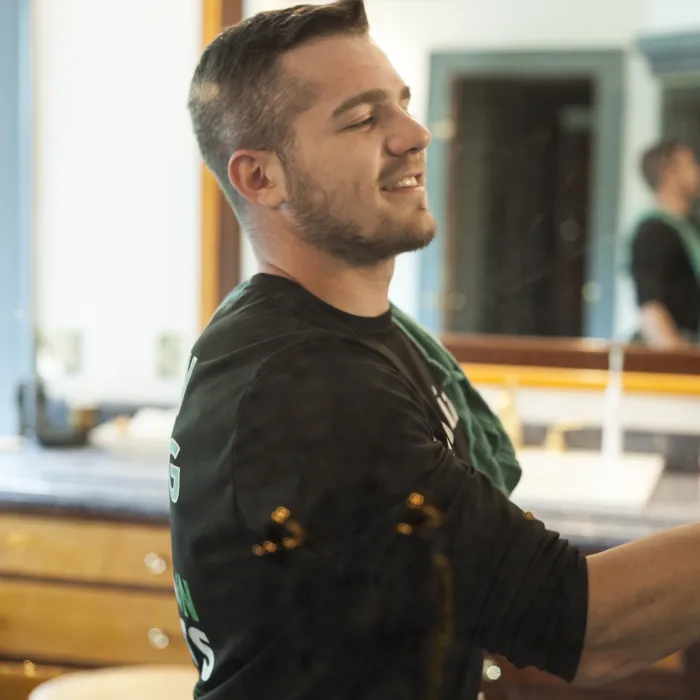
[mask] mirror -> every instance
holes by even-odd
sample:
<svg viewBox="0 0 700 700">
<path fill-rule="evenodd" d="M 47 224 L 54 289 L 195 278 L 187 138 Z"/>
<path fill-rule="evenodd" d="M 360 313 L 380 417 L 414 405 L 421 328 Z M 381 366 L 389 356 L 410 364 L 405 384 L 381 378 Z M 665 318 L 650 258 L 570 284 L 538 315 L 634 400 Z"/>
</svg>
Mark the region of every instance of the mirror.
<svg viewBox="0 0 700 700">
<path fill-rule="evenodd" d="M 676 137 L 700 149 L 700 42 L 691 29 L 700 26 L 700 7 L 683 2 L 673 11 L 655 0 L 633 0 L 610 7 L 602 0 L 592 8 L 549 0 L 488 6 L 458 1 L 410 0 L 415 15 L 397 18 L 395 2 L 366 0 L 373 34 L 414 93 L 412 113 L 434 133 L 427 160 L 430 206 L 439 223 L 439 234 L 429 249 L 399 259 L 391 299 L 434 332 L 493 338 L 493 344 L 469 349 L 468 358 L 494 362 L 493 345 L 512 348 L 509 362 L 526 355 L 544 365 L 561 367 L 560 344 L 594 339 L 628 341 L 638 327 L 638 313 L 626 264 L 626 237 L 633 222 L 653 201 L 638 169 L 642 152 L 661 137 Z M 211 176 L 203 176 L 185 106 L 188 84 L 204 43 L 243 13 L 241 0 L 174 5 L 155 20 L 124 9 L 113 31 L 90 45 L 93 61 L 85 68 L 83 40 L 103 20 L 89 2 L 64 12 L 43 0 L 33 18 L 32 71 L 23 76 L 22 104 L 8 108 L 17 122 L 6 141 L 25 145 L 0 170 L 9 183 L 19 172 L 21 193 L 7 201 L 27 203 L 24 211 L 1 210 L 20 222 L 0 264 L 5 281 L 15 275 L 23 293 L 2 296 L 1 321 L 14 332 L 21 322 L 23 350 L 4 354 L 2 431 L 9 432 L 16 422 L 15 389 L 32 363 L 57 396 L 79 406 L 177 405 L 190 346 L 228 288 L 255 271 L 247 244 Z M 607 348 L 592 351 L 580 345 L 571 348 L 577 361 L 607 367 Z M 666 371 L 699 371 L 675 358 L 664 359 Z M 244 5 L 246 14 L 284 3 L 252 0 Z M 660 354 L 636 346 L 639 365 Z M 6 79 L 5 104 L 21 93 Z M 531 349 L 513 346 L 514 338 L 538 341 Z"/>
<path fill-rule="evenodd" d="M 647 331 L 646 309 L 658 300 L 691 350 L 697 345 L 700 316 L 700 171 L 693 152 L 700 148 L 700 46 L 679 24 L 677 34 L 665 27 L 661 34 L 650 33 L 649 22 L 640 21 L 626 44 L 615 49 L 580 48 L 519 50 L 530 41 L 528 26 L 492 51 L 433 52 L 430 63 L 430 124 L 436 136 L 430 151 L 429 180 L 431 203 L 442 233 L 439 253 L 423 256 L 423 275 L 434 287 L 423 291 L 420 307 L 430 322 L 452 333 L 547 338 L 598 338 L 650 348 L 676 349 Z M 683 210 L 668 201 L 678 151 L 656 154 L 656 168 L 665 179 L 653 189 L 643 178 L 642 158 L 657 143 L 673 140 L 675 149 L 688 149 L 697 181 L 692 194 L 684 190 Z M 685 220 L 691 240 L 666 226 L 664 236 L 679 242 L 658 244 L 657 218 L 653 214 L 654 233 L 641 235 L 639 222 L 645 212 L 658 209 L 666 216 Z M 640 18 L 641 2 L 624 6 L 630 20 Z M 700 21 L 700 9 L 688 10 Z"/>
</svg>

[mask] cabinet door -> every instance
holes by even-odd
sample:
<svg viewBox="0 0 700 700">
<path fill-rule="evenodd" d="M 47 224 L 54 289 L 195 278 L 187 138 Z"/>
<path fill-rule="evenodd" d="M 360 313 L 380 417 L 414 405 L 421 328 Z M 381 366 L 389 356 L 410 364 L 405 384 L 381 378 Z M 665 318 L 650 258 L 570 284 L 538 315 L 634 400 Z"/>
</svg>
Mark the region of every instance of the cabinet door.
<svg viewBox="0 0 700 700">
<path fill-rule="evenodd" d="M 39 662 L 49 660 L 80 666 L 119 664 L 180 664 L 191 665 L 192 661 L 183 636 L 174 595 L 161 595 L 150 592 L 118 591 L 101 588 L 60 585 L 50 583 L 6 580 L 0 579 L 0 655 Z"/>
<path fill-rule="evenodd" d="M 43 517 L 0 514 L 0 573 L 15 576 L 94 582 L 162 589 L 172 592 L 172 578 L 170 533 L 167 527 Z"/>
<path fill-rule="evenodd" d="M 15 662 L 9 663 L 0 663 L 0 699 L 5 700 L 27 700 L 30 692 L 40 684 L 68 672 L 68 669 L 38 665 L 26 661 L 22 663 Z"/>
</svg>

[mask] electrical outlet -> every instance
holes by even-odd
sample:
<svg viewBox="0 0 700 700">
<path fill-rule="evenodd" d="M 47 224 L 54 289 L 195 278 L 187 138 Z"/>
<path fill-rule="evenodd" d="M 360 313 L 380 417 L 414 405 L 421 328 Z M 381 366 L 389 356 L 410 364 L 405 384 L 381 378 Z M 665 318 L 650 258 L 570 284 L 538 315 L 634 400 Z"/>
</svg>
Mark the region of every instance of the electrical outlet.
<svg viewBox="0 0 700 700">
<path fill-rule="evenodd" d="M 156 370 L 159 377 L 166 379 L 178 378 L 183 375 L 184 370 L 182 352 L 182 342 L 180 336 L 174 333 L 161 333 L 157 338 L 157 346 L 156 350 L 157 366 Z"/>
</svg>

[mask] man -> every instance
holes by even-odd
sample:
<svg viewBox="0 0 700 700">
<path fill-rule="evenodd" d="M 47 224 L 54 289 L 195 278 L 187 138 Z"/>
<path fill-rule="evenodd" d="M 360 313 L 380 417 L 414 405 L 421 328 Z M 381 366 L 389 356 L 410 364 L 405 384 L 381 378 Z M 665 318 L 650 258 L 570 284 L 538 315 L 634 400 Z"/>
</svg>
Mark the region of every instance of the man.
<svg viewBox="0 0 700 700">
<path fill-rule="evenodd" d="M 700 189 L 700 169 L 691 148 L 679 141 L 663 140 L 645 152 L 641 162 L 642 175 L 654 194 L 658 206 L 643 215 L 637 223 L 632 244 L 632 268 L 640 314 L 640 338 L 649 346 L 662 349 L 684 348 L 696 343 L 700 324 L 700 229 L 691 216 L 692 207 Z"/>
<path fill-rule="evenodd" d="M 533 665 L 585 686 L 632 673 L 700 637 L 700 526 L 685 527 L 587 558 L 508 501 L 515 455 L 496 421 L 452 361 L 432 361 L 440 352 L 388 302 L 388 290 L 396 255 L 426 246 L 436 233 L 424 190 L 427 131 L 409 115 L 409 92 L 381 50 L 370 39 L 362 0 L 343 0 L 328 6 L 306 6 L 260 14 L 224 32 L 205 51 L 193 79 L 189 108 L 200 148 L 252 240 L 262 272 L 224 302 L 194 347 L 171 444 L 171 517 L 176 590 L 183 631 L 201 673 L 196 695 L 208 700 L 281 698 L 346 700 L 404 698 L 473 700 L 478 694 L 484 650 L 503 655 L 519 666 Z"/>
</svg>

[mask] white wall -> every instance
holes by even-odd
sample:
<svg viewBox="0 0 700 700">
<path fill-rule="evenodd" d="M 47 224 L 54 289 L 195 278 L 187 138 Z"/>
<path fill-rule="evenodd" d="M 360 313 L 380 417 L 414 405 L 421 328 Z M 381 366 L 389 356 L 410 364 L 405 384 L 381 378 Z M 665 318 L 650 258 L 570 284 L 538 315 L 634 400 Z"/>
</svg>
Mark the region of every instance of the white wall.
<svg viewBox="0 0 700 700">
<path fill-rule="evenodd" d="M 700 6 L 692 0 L 647 0 L 648 8 L 644 31 L 659 33 L 669 33 L 692 32 L 700 29 Z"/>
<path fill-rule="evenodd" d="M 56 386 L 72 397 L 124 400 L 176 401 L 182 379 L 159 380 L 156 375 L 155 336 L 164 331 L 180 335 L 187 354 L 199 326 L 200 165 L 186 110 L 187 86 L 201 49 L 201 0 L 121 0 L 116 4 L 89 0 L 34 0 L 36 107 L 35 302 L 39 332 L 51 338 L 66 330 L 80 333 L 83 340 L 83 371 L 58 381 Z"/>
</svg>

